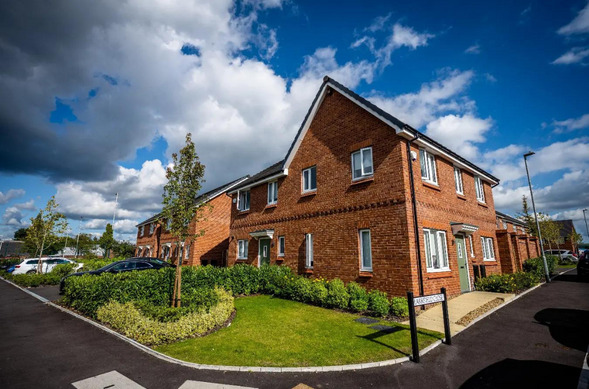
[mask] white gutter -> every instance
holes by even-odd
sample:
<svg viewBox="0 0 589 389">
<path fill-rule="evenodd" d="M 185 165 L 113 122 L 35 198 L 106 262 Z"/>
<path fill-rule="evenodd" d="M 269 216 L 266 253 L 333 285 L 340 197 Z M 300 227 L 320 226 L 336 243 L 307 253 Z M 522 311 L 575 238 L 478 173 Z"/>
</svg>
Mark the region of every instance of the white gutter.
<svg viewBox="0 0 589 389">
<path fill-rule="evenodd" d="M 241 191 L 246 191 L 254 187 L 264 183 L 272 181 L 278 178 L 284 177 L 288 175 L 288 169 L 284 169 L 283 171 L 274 175 L 265 178 L 254 182 L 246 186 L 242 187 L 239 188 L 239 189 L 227 192 L 227 195 L 231 195 Z"/>
</svg>

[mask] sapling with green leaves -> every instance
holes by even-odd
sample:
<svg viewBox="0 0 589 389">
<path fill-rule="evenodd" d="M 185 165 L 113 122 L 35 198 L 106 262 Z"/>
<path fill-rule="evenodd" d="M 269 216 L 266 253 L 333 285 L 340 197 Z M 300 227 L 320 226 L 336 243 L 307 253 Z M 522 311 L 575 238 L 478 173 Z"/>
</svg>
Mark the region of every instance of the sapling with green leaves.
<svg viewBox="0 0 589 389">
<path fill-rule="evenodd" d="M 172 165 L 167 168 L 166 175 L 168 182 L 164 187 L 163 200 L 163 208 L 158 221 L 168 229 L 176 242 L 175 261 L 177 266 L 172 301 L 172 306 L 181 307 L 181 279 L 182 255 L 181 244 L 186 242 L 190 243 L 198 237 L 203 235 L 205 231 L 191 231 L 191 222 L 197 222 L 201 218 L 203 209 L 206 205 L 206 199 L 197 203 L 196 199 L 203 182 L 205 167 L 200 161 L 190 133 L 187 133 L 185 146 L 177 153 L 172 154 Z"/>
</svg>

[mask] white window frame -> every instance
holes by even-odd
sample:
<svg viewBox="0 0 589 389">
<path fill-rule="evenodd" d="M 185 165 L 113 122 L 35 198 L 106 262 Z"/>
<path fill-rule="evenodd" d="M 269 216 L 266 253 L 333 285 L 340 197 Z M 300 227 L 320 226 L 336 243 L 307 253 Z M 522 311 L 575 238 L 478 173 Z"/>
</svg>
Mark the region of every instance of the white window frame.
<svg viewBox="0 0 589 389">
<path fill-rule="evenodd" d="M 484 185 L 482 180 L 480 176 L 474 176 L 475 187 L 476 197 L 479 202 L 484 203 L 485 203 Z"/>
<path fill-rule="evenodd" d="M 312 192 L 317 190 L 317 174 L 316 165 L 308 168 L 303 169 L 302 172 L 302 192 L 305 193 Z M 315 187 L 311 189 L 311 181 L 312 183 L 311 177 L 313 169 L 315 172 Z M 308 173 L 308 183 L 306 182 L 305 177 L 307 171 Z"/>
<path fill-rule="evenodd" d="M 149 233 L 150 235 L 154 233 L 155 229 L 155 223 L 150 223 Z"/>
<path fill-rule="evenodd" d="M 371 239 L 371 234 L 370 229 L 359 229 L 360 251 L 360 255 L 361 271 L 372 272 L 373 269 Z M 367 254 L 364 250 L 364 241 L 365 237 L 364 233 L 369 233 L 367 234 L 368 242 L 369 251 Z M 368 253 L 368 256 L 369 266 L 365 266 L 365 257 Z"/>
<path fill-rule="evenodd" d="M 313 269 L 314 262 L 313 261 L 313 234 L 309 233 L 308 232 L 305 236 L 305 267 L 308 269 Z"/>
<path fill-rule="evenodd" d="M 171 217 L 170 219 L 167 219 L 166 222 L 166 230 L 169 231 L 170 231 L 172 222 L 172 221 Z"/>
<path fill-rule="evenodd" d="M 184 259 L 189 259 L 190 253 L 190 251 L 191 245 L 189 244 L 185 246 L 184 247 L 184 242 L 183 244 L 183 248 L 185 248 L 184 253 Z"/>
<path fill-rule="evenodd" d="M 425 252 L 426 254 L 426 264 L 427 272 L 441 272 L 450 271 L 447 244 L 446 232 L 441 230 L 429 229 L 424 228 L 423 231 Z M 438 261 L 438 267 L 433 266 L 436 259 Z M 431 255 L 434 250 L 436 253 L 436 258 Z"/>
<path fill-rule="evenodd" d="M 470 254 L 471 258 L 473 258 L 475 257 L 474 250 L 472 235 L 468 235 L 468 239 L 470 248 Z"/>
<path fill-rule="evenodd" d="M 438 185 L 438 178 L 436 169 L 436 165 L 435 156 L 426 150 L 424 149 L 420 149 L 420 158 L 421 172 L 422 180 L 431 184 Z"/>
<path fill-rule="evenodd" d="M 352 153 L 351 158 L 352 180 L 354 181 L 362 179 L 373 176 L 374 172 L 373 159 L 372 147 L 366 147 Z M 360 175 L 356 177 L 356 171 L 354 163 L 354 155 L 360 155 Z M 364 161 L 364 155 L 369 152 L 370 154 L 370 166 L 365 166 Z"/>
<path fill-rule="evenodd" d="M 248 255 L 249 241 L 246 239 L 243 240 L 238 240 L 237 260 L 238 259 L 248 259 Z"/>
<path fill-rule="evenodd" d="M 145 228 L 144 230 L 145 225 L 141 225 L 139 228 L 139 235 L 140 237 L 144 236 Z"/>
<path fill-rule="evenodd" d="M 251 195 L 249 190 L 245 191 L 238 192 L 237 199 L 237 209 L 240 211 L 248 211 L 250 208 L 250 197 Z M 243 199 L 242 201 L 242 197 L 243 195 Z"/>
<path fill-rule="evenodd" d="M 285 255 L 285 237 L 283 236 L 279 236 L 278 239 L 278 251 L 277 256 L 280 257 L 284 257 Z"/>
<path fill-rule="evenodd" d="M 457 194 L 464 195 L 463 185 L 462 174 L 461 169 L 457 167 L 454 167 L 455 188 Z"/>
<path fill-rule="evenodd" d="M 267 203 L 268 205 L 272 205 L 277 204 L 278 196 L 278 183 L 277 181 L 273 181 L 268 183 L 267 192 Z"/>
<path fill-rule="evenodd" d="M 481 242 L 483 253 L 483 260 L 486 261 L 496 261 L 495 257 L 494 248 L 493 238 L 487 237 L 482 237 L 481 235 Z"/>
</svg>

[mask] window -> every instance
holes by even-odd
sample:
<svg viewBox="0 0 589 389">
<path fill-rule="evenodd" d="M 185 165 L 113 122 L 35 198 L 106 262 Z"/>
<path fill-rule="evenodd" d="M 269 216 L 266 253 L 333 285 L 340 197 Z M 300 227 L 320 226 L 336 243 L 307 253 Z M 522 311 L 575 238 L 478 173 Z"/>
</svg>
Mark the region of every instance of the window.
<svg viewBox="0 0 589 389">
<path fill-rule="evenodd" d="M 455 167 L 454 166 L 454 171 L 455 183 L 456 193 L 463 195 L 464 194 L 463 190 L 463 186 L 461 170 L 459 168 Z"/>
<path fill-rule="evenodd" d="M 483 257 L 484 261 L 494 261 L 495 259 L 494 254 L 493 239 L 488 237 L 481 237 L 481 242 L 483 253 Z"/>
<path fill-rule="evenodd" d="M 250 191 L 245 191 L 243 192 L 239 192 L 238 197 L 237 205 L 237 209 L 240 211 L 245 211 L 250 209 Z"/>
<path fill-rule="evenodd" d="M 427 272 L 445 271 L 449 270 L 446 240 L 446 235 L 445 231 L 432 230 L 428 229 L 424 229 L 424 239 L 426 256 Z"/>
<path fill-rule="evenodd" d="M 285 238 L 284 236 L 280 236 L 278 239 L 278 255 L 279 257 L 283 257 L 285 254 Z"/>
<path fill-rule="evenodd" d="M 248 255 L 248 240 L 238 240 L 238 259 L 247 259 Z"/>
<path fill-rule="evenodd" d="M 372 266 L 371 243 L 371 237 L 369 229 L 363 229 L 359 231 L 360 244 L 361 264 L 361 271 L 372 271 Z"/>
<path fill-rule="evenodd" d="M 473 259 L 475 255 L 474 254 L 473 240 L 471 235 L 469 235 L 468 238 L 470 250 L 470 254 Z"/>
<path fill-rule="evenodd" d="M 424 149 L 420 149 L 420 159 L 421 171 L 422 179 L 427 182 L 432 183 L 438 185 L 436 170 L 435 157 Z"/>
<path fill-rule="evenodd" d="M 477 200 L 483 203 L 485 202 L 485 198 L 484 191 L 483 182 L 479 176 L 474 176 L 475 182 L 475 187 Z"/>
<path fill-rule="evenodd" d="M 315 191 L 317 187 L 316 182 L 316 166 L 314 166 L 303 170 L 302 175 L 303 193 L 306 192 Z"/>
<path fill-rule="evenodd" d="M 171 230 L 172 220 L 173 219 L 167 219 L 166 224 L 166 228 L 168 231 Z"/>
<path fill-rule="evenodd" d="M 154 233 L 156 224 L 155 223 L 151 223 L 149 229 L 149 234 L 152 235 Z"/>
<path fill-rule="evenodd" d="M 356 180 L 371 176 L 373 175 L 372 147 L 368 147 L 352 153 L 352 179 Z"/>
<path fill-rule="evenodd" d="M 276 181 L 268 183 L 268 185 L 267 204 L 275 204 L 277 203 L 278 195 L 277 193 L 278 189 L 278 183 L 279 182 Z"/>
<path fill-rule="evenodd" d="M 146 226 L 142 225 L 139 228 L 139 235 L 140 237 L 144 235 L 144 227 Z"/>
<path fill-rule="evenodd" d="M 191 246 L 190 245 L 186 245 L 185 247 L 184 256 L 185 259 L 188 259 L 190 254 L 190 250 Z"/>
<path fill-rule="evenodd" d="M 307 234 L 306 235 L 306 260 L 305 264 L 306 268 L 312 269 L 313 267 L 313 235 L 309 233 Z"/>
</svg>

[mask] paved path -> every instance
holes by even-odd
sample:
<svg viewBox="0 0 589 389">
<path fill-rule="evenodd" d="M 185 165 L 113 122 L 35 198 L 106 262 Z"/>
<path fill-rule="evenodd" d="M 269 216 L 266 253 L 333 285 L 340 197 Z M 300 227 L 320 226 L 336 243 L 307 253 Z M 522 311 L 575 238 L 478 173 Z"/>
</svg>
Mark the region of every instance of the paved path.
<svg viewBox="0 0 589 389">
<path fill-rule="evenodd" d="M 166 362 L 144 353 L 117 338 L 71 316 L 46 305 L 8 284 L 0 280 L 0 388 L 73 388 L 72 384 L 105 374 L 109 377 L 122 376 L 145 388 L 166 388 L 193 387 L 189 380 L 259 388 L 292 388 L 302 383 L 314 388 L 421 388 L 425 387 L 444 388 L 516 387 L 521 388 L 576 388 L 589 340 L 589 284 L 577 282 L 573 272 L 560 277 L 552 283 L 541 287 L 510 304 L 457 335 L 452 346 L 442 345 L 424 356 L 420 364 L 409 362 L 389 367 L 334 373 L 253 373 L 200 371 Z"/>
</svg>

